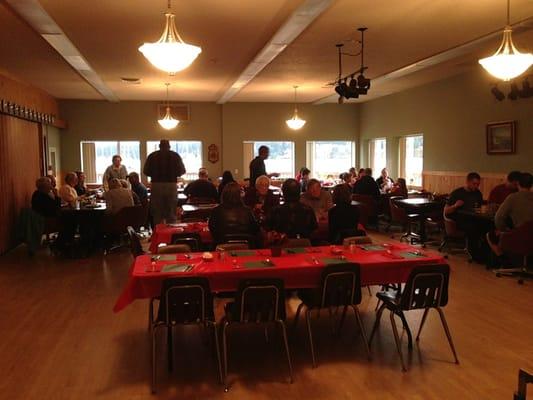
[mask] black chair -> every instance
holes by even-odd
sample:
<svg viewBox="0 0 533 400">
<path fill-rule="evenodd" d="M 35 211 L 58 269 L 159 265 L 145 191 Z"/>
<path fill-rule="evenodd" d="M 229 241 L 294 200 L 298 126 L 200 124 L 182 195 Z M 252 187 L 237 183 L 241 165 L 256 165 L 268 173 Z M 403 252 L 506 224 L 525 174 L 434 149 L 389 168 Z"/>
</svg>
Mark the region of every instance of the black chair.
<svg viewBox="0 0 533 400">
<path fill-rule="evenodd" d="M 194 324 L 203 325 L 204 328 L 211 327 L 213 331 L 219 376 L 220 381 L 223 381 L 220 359 L 219 345 L 216 322 L 214 317 L 213 300 L 207 278 L 191 277 L 182 278 L 168 278 L 163 281 L 157 318 L 152 324 L 151 334 L 152 342 L 152 393 L 156 393 L 156 334 L 159 327 L 167 327 L 168 370 L 172 372 L 173 366 L 173 339 L 172 330 L 175 325 L 189 325 Z"/>
<path fill-rule="evenodd" d="M 200 251 L 201 245 L 201 239 L 199 234 L 190 232 L 192 233 L 177 233 L 173 234 L 171 240 L 171 244 L 185 244 L 189 246 L 192 252 Z"/>
<path fill-rule="evenodd" d="M 223 237 L 223 243 L 226 244 L 245 244 L 251 249 L 256 248 L 257 244 L 257 239 L 254 235 L 246 234 L 225 234 Z"/>
<path fill-rule="evenodd" d="M 435 308 L 438 312 L 457 365 L 459 363 L 449 328 L 446 321 L 442 307 L 446 306 L 448 299 L 449 267 L 447 264 L 436 264 L 416 267 L 412 270 L 405 286 L 401 294 L 397 291 L 385 291 L 377 293 L 377 298 L 383 302 L 377 313 L 376 320 L 370 338 L 369 345 L 371 345 L 372 340 L 379 324 L 383 311 L 386 309 L 390 310 L 390 318 L 397 349 L 401 362 L 403 372 L 407 371 L 402 354 L 401 345 L 397 327 L 394 318 L 395 314 L 399 316 L 408 335 L 408 349 L 412 350 L 412 336 L 403 311 L 421 309 L 425 309 L 416 339 L 418 341 L 429 311 L 431 308 Z"/>
<path fill-rule="evenodd" d="M 303 290 L 298 292 L 298 296 L 302 301 L 297 310 L 294 321 L 293 326 L 296 327 L 301 310 L 305 305 L 306 309 L 306 320 L 312 358 L 313 367 L 316 367 L 316 360 L 313 343 L 310 316 L 312 310 L 318 310 L 326 308 L 330 309 L 330 316 L 332 307 L 343 307 L 343 310 L 338 329 L 340 331 L 344 321 L 348 307 L 352 308 L 355 314 L 364 342 L 367 355 L 370 359 L 370 352 L 365 331 L 359 313 L 358 306 L 361 302 L 361 292 L 360 265 L 353 263 L 344 263 L 325 267 L 321 275 L 321 285 L 320 289 Z"/>
<path fill-rule="evenodd" d="M 225 391 L 229 390 L 227 383 L 228 366 L 227 359 L 227 343 L 226 332 L 228 327 L 233 324 L 258 324 L 265 325 L 273 323 L 279 324 L 282 330 L 285 350 L 288 362 L 290 381 L 292 384 L 292 367 L 287 336 L 285 322 L 286 317 L 284 285 L 282 279 L 251 279 L 240 282 L 237 295 L 234 302 L 227 303 L 225 307 L 225 316 L 222 323 L 223 353 L 224 367 L 224 379 Z"/>
<path fill-rule="evenodd" d="M 131 226 L 127 226 L 127 232 L 129 237 L 131 253 L 133 256 L 135 258 L 141 255 L 145 254 L 145 252 L 143 251 L 139 236 L 136 232 L 135 229 Z"/>
<path fill-rule="evenodd" d="M 515 393 L 513 399 L 516 400 L 526 400 L 527 394 L 527 385 L 533 383 L 533 375 L 521 369 L 519 370 L 518 385 L 518 389 Z"/>
</svg>

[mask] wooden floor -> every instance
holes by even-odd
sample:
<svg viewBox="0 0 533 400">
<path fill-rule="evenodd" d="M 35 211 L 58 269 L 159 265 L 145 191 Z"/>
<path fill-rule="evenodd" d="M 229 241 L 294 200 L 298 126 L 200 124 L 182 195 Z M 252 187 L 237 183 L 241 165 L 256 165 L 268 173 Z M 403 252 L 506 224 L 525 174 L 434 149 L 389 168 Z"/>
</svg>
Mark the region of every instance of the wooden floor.
<svg viewBox="0 0 533 400">
<path fill-rule="evenodd" d="M 402 374 L 387 314 L 373 345 L 373 360 L 368 362 L 352 316 L 339 339 L 332 337 L 326 312 L 315 323 L 315 343 L 319 365 L 315 370 L 311 366 L 308 342 L 302 323 L 291 340 L 295 381 L 287 384 L 287 370 L 279 336 L 272 329 L 270 342 L 266 345 L 262 330 L 235 330 L 230 332 L 230 392 L 226 394 L 217 382 L 215 365 L 195 326 L 180 331 L 176 338 L 175 372 L 168 376 L 163 351 L 159 360 L 159 390 L 156 396 L 150 395 L 150 345 L 146 328 L 147 301 L 137 301 L 118 314 L 113 314 L 112 307 L 125 282 L 131 261 L 129 253 L 125 252 L 78 261 L 56 259 L 45 252 L 30 259 L 23 246 L 0 258 L 0 371 L 0 398 L 5 399 L 294 399 L 510 399 L 516 387 L 518 368 L 533 370 L 533 282 L 518 285 L 514 279 L 497 278 L 480 265 L 467 263 L 461 256 L 450 256 L 452 272 L 449 304 L 445 310 L 461 363 L 455 365 L 437 314 L 430 314 L 420 341 L 409 356 L 404 339 L 404 353 L 410 364 L 410 371 Z M 361 309 L 368 334 L 374 321 L 376 300 L 365 292 Z M 414 332 L 417 328 L 422 314 L 414 310 L 406 316 Z M 289 320 L 293 317 L 298 302 L 290 300 Z M 163 349 L 166 341 L 161 337 L 159 342 Z"/>
</svg>

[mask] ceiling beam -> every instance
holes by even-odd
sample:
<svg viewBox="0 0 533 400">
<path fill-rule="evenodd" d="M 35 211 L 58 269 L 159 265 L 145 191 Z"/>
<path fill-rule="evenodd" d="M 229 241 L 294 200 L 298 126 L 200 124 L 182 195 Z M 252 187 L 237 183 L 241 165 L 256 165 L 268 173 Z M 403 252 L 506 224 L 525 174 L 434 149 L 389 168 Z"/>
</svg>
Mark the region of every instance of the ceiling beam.
<svg viewBox="0 0 533 400">
<path fill-rule="evenodd" d="M 371 85 L 379 85 L 391 80 L 400 78 L 425 69 L 431 67 L 472 52 L 478 49 L 482 45 L 490 41 L 495 40 L 494 50 L 496 50 L 499 44 L 496 39 L 501 39 L 503 32 L 503 28 L 460 45 L 407 65 L 379 76 L 371 79 Z M 533 29 L 533 17 L 531 17 L 513 24 L 512 23 L 513 33 L 521 33 Z M 334 103 L 338 102 L 338 94 L 335 93 L 318 99 L 312 104 Z"/>
<path fill-rule="evenodd" d="M 118 102 L 119 99 L 92 68 L 89 63 L 52 18 L 41 5 L 38 0 L 5 0 L 5 3 L 24 20 L 54 48 L 69 65 L 99 93 L 107 100 L 113 102 Z"/>
<path fill-rule="evenodd" d="M 248 65 L 234 82 L 219 99 L 216 103 L 221 104 L 226 103 L 241 90 L 270 63 L 280 54 L 319 16 L 333 3 L 333 0 L 305 0 L 290 16 L 272 37 L 269 41 Z"/>
</svg>

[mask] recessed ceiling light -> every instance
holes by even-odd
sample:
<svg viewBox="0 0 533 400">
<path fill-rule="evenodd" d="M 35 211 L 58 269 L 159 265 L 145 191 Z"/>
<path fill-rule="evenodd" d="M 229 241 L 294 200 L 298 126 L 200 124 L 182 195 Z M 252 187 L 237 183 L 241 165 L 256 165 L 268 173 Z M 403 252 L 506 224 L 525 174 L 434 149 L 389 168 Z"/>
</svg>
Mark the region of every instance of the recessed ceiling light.
<svg viewBox="0 0 533 400">
<path fill-rule="evenodd" d="M 120 78 L 123 83 L 133 85 L 138 85 L 142 83 L 142 79 L 140 78 L 126 77 L 122 77 Z"/>
</svg>

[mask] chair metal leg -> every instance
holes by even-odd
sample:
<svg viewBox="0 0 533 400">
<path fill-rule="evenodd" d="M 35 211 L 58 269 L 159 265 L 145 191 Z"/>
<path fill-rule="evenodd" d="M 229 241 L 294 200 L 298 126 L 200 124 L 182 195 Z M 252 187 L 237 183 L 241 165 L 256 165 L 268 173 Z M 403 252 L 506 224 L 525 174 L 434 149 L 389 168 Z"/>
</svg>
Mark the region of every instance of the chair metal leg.
<svg viewBox="0 0 533 400">
<path fill-rule="evenodd" d="M 416 341 L 418 341 L 423 327 L 425 322 L 430 308 L 429 307 L 424 310 L 424 311 L 421 322 L 418 333 L 416 337 Z"/>
<path fill-rule="evenodd" d="M 228 368 L 227 355 L 227 345 L 226 330 L 229 324 L 226 320 L 223 324 L 222 329 L 223 351 L 223 365 L 224 369 L 223 376 L 224 391 L 227 392 L 229 391 L 229 387 L 227 383 Z"/>
<path fill-rule="evenodd" d="M 340 335 L 340 333 L 344 323 L 346 314 L 347 313 L 348 305 L 346 305 L 343 307 L 343 311 L 341 315 L 337 329 L 337 335 Z"/>
<path fill-rule="evenodd" d="M 312 364 L 313 368 L 316 368 L 316 360 L 315 356 L 314 347 L 312 336 L 311 324 L 310 319 L 310 310 L 306 308 L 306 321 L 310 346 L 312 358 Z"/>
<path fill-rule="evenodd" d="M 209 324 L 211 324 L 213 328 L 213 332 L 215 340 L 215 348 L 217 361 L 217 365 L 219 376 L 219 382 L 223 385 L 224 381 L 222 370 L 219 341 L 217 325 L 216 322 L 209 322 Z"/>
<path fill-rule="evenodd" d="M 268 326 L 265 326 L 264 331 L 265 342 L 268 343 L 269 343 L 269 339 Z"/>
<path fill-rule="evenodd" d="M 151 327 L 152 355 L 151 360 L 152 358 L 152 372 L 151 389 L 151 393 L 154 394 L 156 393 L 156 340 L 157 326 L 153 327 Z"/>
<path fill-rule="evenodd" d="M 370 296 L 372 296 L 372 292 L 370 286 L 371 285 L 367 285 L 368 292 Z"/>
<path fill-rule="evenodd" d="M 288 364 L 289 370 L 290 383 L 293 383 L 293 379 L 292 366 L 289 348 L 288 340 L 285 323 L 281 320 L 276 321 L 281 325 L 284 342 L 285 350 Z"/>
<path fill-rule="evenodd" d="M 370 348 L 375 332 L 376 332 L 380 322 L 381 317 L 383 312 L 386 307 L 386 305 L 387 304 L 383 303 L 377 312 L 376 317 L 376 318 L 368 343 Z"/>
<path fill-rule="evenodd" d="M 443 310 L 439 307 L 435 307 L 439 313 L 441 320 L 443 326 L 450 346 L 455 359 L 455 363 L 459 365 L 459 362 L 453 342 L 451 334 L 445 318 Z"/>
<path fill-rule="evenodd" d="M 408 324 L 404 314 L 401 310 L 400 312 L 399 310 L 398 315 L 402 321 L 403 327 L 407 333 L 408 339 L 408 348 L 410 351 L 413 347 L 412 339 L 412 335 Z"/>
<path fill-rule="evenodd" d="M 153 304 L 155 299 L 154 298 L 150 298 L 149 304 L 149 308 L 148 325 L 148 331 L 151 331 L 153 322 L 153 314 L 154 316 Z"/>
<path fill-rule="evenodd" d="M 370 349 L 365 330 L 360 315 L 357 305 L 352 305 L 360 330 L 360 332 L 364 342 L 366 353 L 367 351 L 367 356 L 370 361 L 371 357 Z"/>
<path fill-rule="evenodd" d="M 402 367 L 402 371 L 406 373 L 407 370 L 405 366 L 402 352 L 400 338 L 398 332 L 398 331 L 394 317 L 396 315 L 391 310 L 390 314 L 390 318 L 393 331 L 397 349 L 397 351 L 399 355 Z"/>
<path fill-rule="evenodd" d="M 304 305 L 303 301 L 302 303 L 300 303 L 298 307 L 294 318 L 293 323 L 292 329 L 293 333 L 293 335 L 296 329 L 300 314 L 302 309 Z"/>
<path fill-rule="evenodd" d="M 168 358 L 168 370 L 170 373 L 173 369 L 173 359 L 174 355 L 173 346 L 173 337 L 172 333 L 173 327 L 172 325 L 168 325 L 167 328 L 167 338 Z"/>
</svg>

